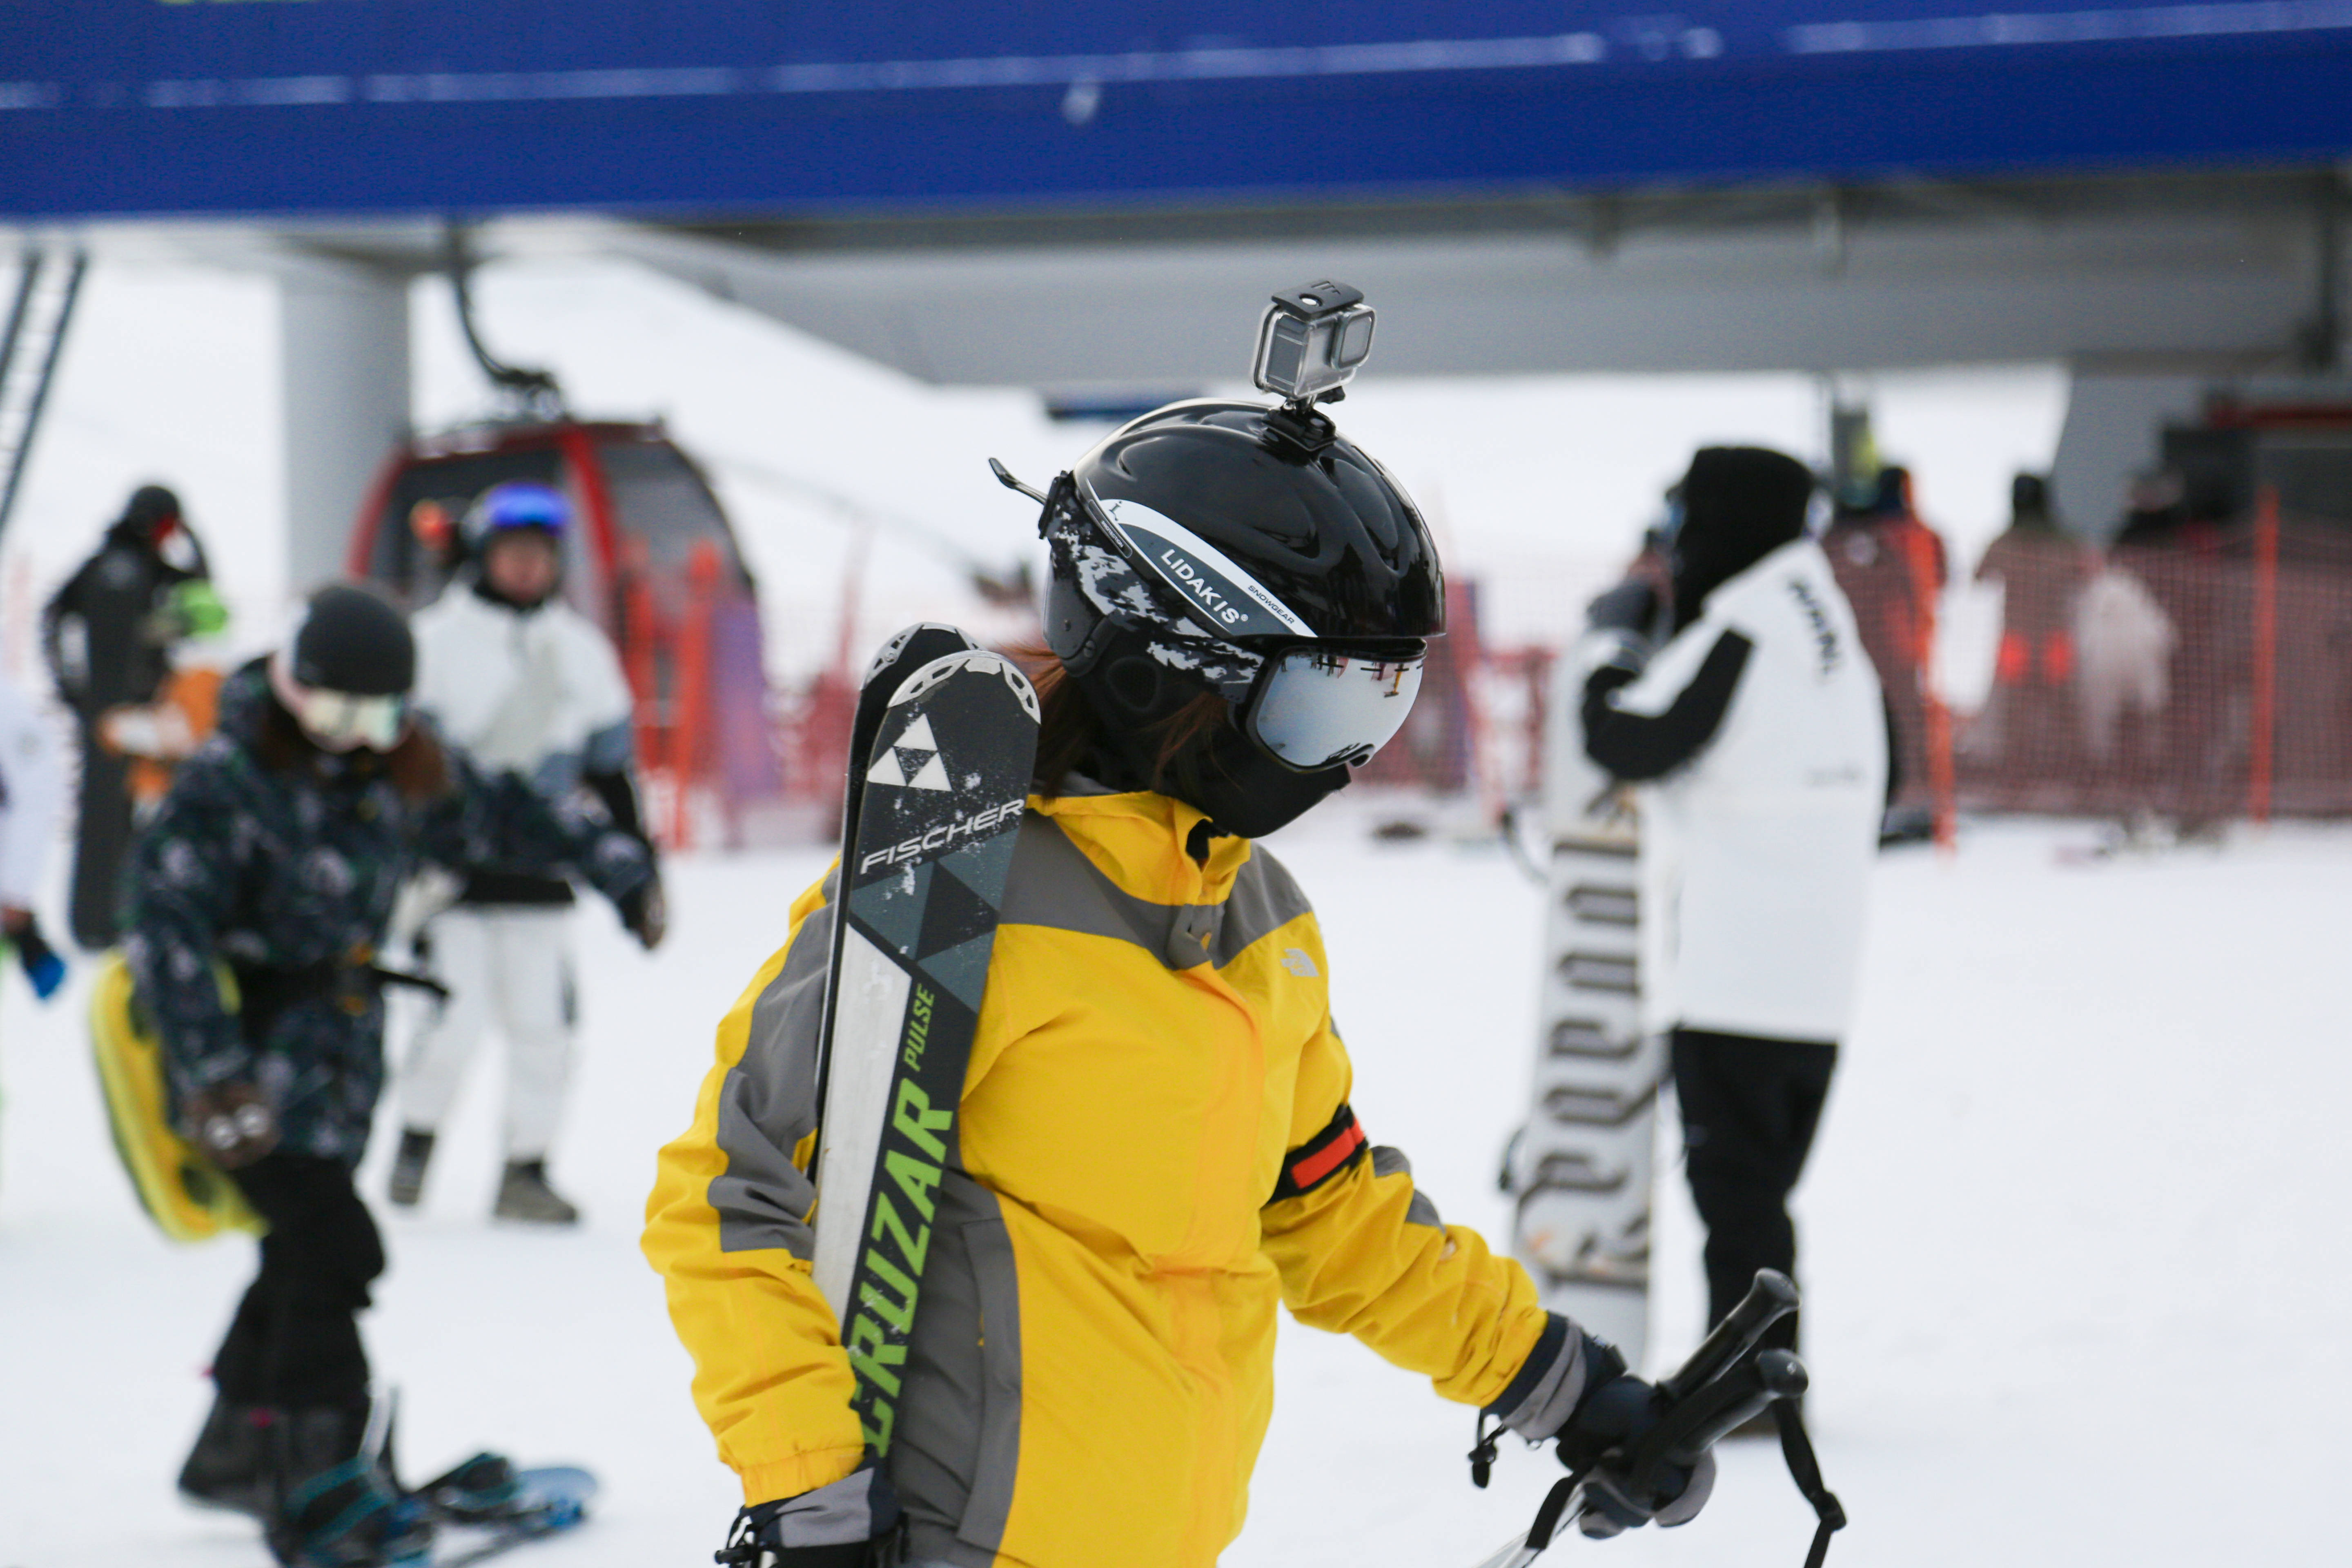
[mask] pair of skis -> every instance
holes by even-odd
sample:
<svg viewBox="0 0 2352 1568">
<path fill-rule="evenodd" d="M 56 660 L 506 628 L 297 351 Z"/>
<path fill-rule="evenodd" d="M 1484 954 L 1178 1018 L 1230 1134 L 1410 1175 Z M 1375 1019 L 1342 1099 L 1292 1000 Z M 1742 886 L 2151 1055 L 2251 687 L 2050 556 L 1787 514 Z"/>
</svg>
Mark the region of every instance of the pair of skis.
<svg viewBox="0 0 2352 1568">
<path fill-rule="evenodd" d="M 853 729 L 818 1067 L 820 1120 L 814 1280 L 836 1316 L 856 1381 L 854 1402 L 867 1444 L 877 1456 L 888 1454 L 940 1187 L 947 1173 L 959 1170 L 958 1116 L 1009 867 L 1034 768 L 1040 710 L 1022 672 L 950 626 L 922 624 L 898 634 L 867 670 Z"/>
<path fill-rule="evenodd" d="M 1756 1347 L 1770 1325 L 1797 1310 L 1799 1296 L 1793 1282 L 1775 1270 L 1759 1270 L 1748 1292 L 1675 1372 L 1656 1385 L 1664 1415 L 1638 1441 L 1605 1455 L 1598 1462 L 1625 1494 L 1637 1500 L 1655 1497 L 1669 1472 L 1688 1471 L 1724 1435 L 1771 1408 L 1793 1479 L 1816 1511 L 1819 1523 L 1805 1568 L 1822 1568 L 1831 1535 L 1846 1522 L 1841 1504 L 1824 1485 L 1796 1403 L 1807 1386 L 1807 1373 L 1801 1360 L 1791 1352 Z M 1571 1473 L 1553 1487 L 1528 1529 L 1481 1563 L 1477 1568 L 1528 1568 L 1583 1510 L 1591 1468 Z"/>
</svg>

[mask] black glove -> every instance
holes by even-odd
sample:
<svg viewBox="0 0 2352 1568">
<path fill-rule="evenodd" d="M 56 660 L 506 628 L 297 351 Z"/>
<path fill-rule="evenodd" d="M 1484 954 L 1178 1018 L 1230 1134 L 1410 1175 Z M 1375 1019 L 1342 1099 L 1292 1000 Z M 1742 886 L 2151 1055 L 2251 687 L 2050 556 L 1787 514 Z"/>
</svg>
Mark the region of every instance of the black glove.
<svg viewBox="0 0 2352 1568">
<path fill-rule="evenodd" d="M 616 907 L 625 926 L 649 952 L 660 944 L 667 931 L 667 912 L 666 900 L 659 877 L 653 874 L 618 900 Z"/>
<path fill-rule="evenodd" d="M 1554 1436 L 1559 1460 L 1569 1470 L 1589 1470 L 1580 1526 L 1586 1535 L 1601 1539 L 1655 1520 L 1663 1525 L 1681 1524 L 1696 1515 L 1713 1488 L 1714 1462 L 1711 1454 L 1687 1471 L 1675 1470 L 1661 1496 L 1635 1498 L 1618 1467 L 1663 1415 L 1663 1402 L 1651 1384 L 1629 1373 L 1616 1347 L 1580 1330 L 1567 1319 L 1553 1313 L 1542 1336 L 1506 1393 L 1482 1413 L 1533 1442 Z"/>
<path fill-rule="evenodd" d="M 765 1502 L 740 1510 L 716 1562 L 727 1568 L 866 1568 L 873 1545 L 895 1531 L 900 1511 L 887 1475 L 869 1462 L 843 1479 L 793 1498 Z"/>
<path fill-rule="evenodd" d="M 254 1163 L 276 1147 L 281 1135 L 272 1107 L 259 1089 L 248 1084 L 231 1082 L 218 1085 L 191 1098 L 185 1108 L 184 1121 L 192 1141 L 223 1171 L 235 1171 Z"/>
<path fill-rule="evenodd" d="M 1586 611 L 1587 625 L 1590 628 L 1622 630 L 1646 638 L 1654 623 L 1658 607 L 1658 594 L 1652 583 L 1631 577 L 1591 601 Z"/>
<path fill-rule="evenodd" d="M 1654 1521 L 1665 1528 L 1685 1523 L 1696 1516 L 1710 1496 L 1717 1468 L 1711 1451 L 1702 1455 L 1696 1466 L 1668 1468 L 1655 1495 L 1636 1496 L 1619 1465 L 1664 1415 L 1664 1401 L 1647 1381 L 1622 1372 L 1590 1390 L 1558 1433 L 1557 1454 L 1563 1466 L 1572 1470 L 1590 1468 L 1579 1526 L 1588 1538 L 1604 1539 Z"/>
</svg>

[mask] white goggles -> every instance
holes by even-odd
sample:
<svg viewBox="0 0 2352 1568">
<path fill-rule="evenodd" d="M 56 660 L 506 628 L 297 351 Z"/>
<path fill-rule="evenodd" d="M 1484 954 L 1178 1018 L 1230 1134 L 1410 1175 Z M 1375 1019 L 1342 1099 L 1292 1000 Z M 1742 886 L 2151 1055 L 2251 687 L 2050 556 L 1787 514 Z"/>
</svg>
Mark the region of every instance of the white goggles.
<svg viewBox="0 0 2352 1568">
<path fill-rule="evenodd" d="M 410 699 L 407 694 L 361 695 L 307 686 L 294 680 L 284 668 L 283 657 L 273 657 L 269 662 L 270 681 L 277 696 L 313 742 L 327 751 L 346 752 L 363 746 L 381 752 L 391 750 L 404 736 L 409 725 Z"/>
<path fill-rule="evenodd" d="M 1256 680 L 1244 720 L 1245 731 L 1266 752 L 1292 769 L 1309 773 L 1341 763 L 1362 764 L 1395 734 L 1409 715 L 1422 682 L 1425 655 L 1380 656 L 1311 645 L 1292 647 L 1272 655 Z"/>
</svg>

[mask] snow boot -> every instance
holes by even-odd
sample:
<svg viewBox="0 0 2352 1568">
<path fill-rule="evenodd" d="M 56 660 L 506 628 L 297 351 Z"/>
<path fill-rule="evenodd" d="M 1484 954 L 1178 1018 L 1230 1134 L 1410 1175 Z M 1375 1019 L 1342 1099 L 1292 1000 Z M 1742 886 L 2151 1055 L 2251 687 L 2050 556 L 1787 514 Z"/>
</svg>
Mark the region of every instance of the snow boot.
<svg viewBox="0 0 2352 1568">
<path fill-rule="evenodd" d="M 420 1200 L 425 1177 L 434 1149 L 436 1135 L 433 1132 L 404 1129 L 388 1184 L 388 1197 L 394 1205 L 404 1208 L 415 1206 Z"/>
<path fill-rule="evenodd" d="M 580 1216 L 576 1207 L 555 1192 L 547 1182 L 543 1158 L 526 1161 L 510 1161 L 507 1163 L 494 1209 L 495 1218 L 564 1226 L 577 1223 Z"/>
<path fill-rule="evenodd" d="M 278 1562 L 289 1568 L 399 1568 L 429 1562 L 434 1524 L 424 1503 L 400 1493 L 375 1455 L 362 1451 L 367 1408 L 335 1405 L 292 1411 L 272 1428 L 281 1500 L 267 1532 L 268 1544 Z"/>
<path fill-rule="evenodd" d="M 274 1516 L 277 1489 L 274 1428 L 284 1420 L 284 1412 L 267 1406 L 234 1404 L 218 1395 L 176 1481 L 183 1498 L 197 1505 L 244 1513 L 268 1524 Z"/>
</svg>

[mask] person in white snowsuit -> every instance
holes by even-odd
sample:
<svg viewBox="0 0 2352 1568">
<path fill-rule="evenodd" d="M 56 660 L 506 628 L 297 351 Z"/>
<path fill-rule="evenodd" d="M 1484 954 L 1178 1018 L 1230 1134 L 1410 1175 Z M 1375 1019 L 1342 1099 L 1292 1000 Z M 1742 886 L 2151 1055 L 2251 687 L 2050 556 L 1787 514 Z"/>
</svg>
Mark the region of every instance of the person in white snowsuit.
<svg viewBox="0 0 2352 1568">
<path fill-rule="evenodd" d="M 47 858 L 57 832 L 63 795 L 63 775 L 56 736 L 28 699 L 11 683 L 0 679 L 0 930 L 14 941 L 35 928 L 33 906 Z"/>
<path fill-rule="evenodd" d="M 419 653 L 417 705 L 485 770 L 518 772 L 551 797 L 584 788 L 595 794 L 616 824 L 646 839 L 631 771 L 633 701 L 616 654 L 605 634 L 560 597 L 562 552 L 572 509 L 559 491 L 530 482 L 508 482 L 484 492 L 462 524 L 470 563 L 443 596 L 414 617 Z M 428 919 L 418 942 L 449 994 L 418 1034 L 403 1075 L 399 1106 L 404 1130 L 388 1192 L 395 1205 L 418 1203 L 434 1145 L 467 1061 L 494 1021 L 507 1044 L 506 1163 L 493 1213 L 499 1218 L 549 1224 L 575 1223 L 579 1211 L 549 1185 L 545 1167 L 557 1131 L 571 1069 L 572 994 L 568 924 L 574 894 L 570 881 L 517 868 L 486 866 L 468 868 L 453 904 Z"/>
<path fill-rule="evenodd" d="M 1852 1007 L 1863 935 L 1868 876 L 1885 797 L 1889 740 L 1881 689 L 1827 558 L 1805 531 L 1814 477 L 1793 458 L 1759 448 L 1704 448 L 1682 484 L 1682 521 L 1673 542 L 1672 637 L 1653 656 L 1642 631 L 1655 611 L 1648 584 L 1630 584 L 1597 600 L 1583 652 L 1585 750 L 1617 779 L 1641 784 L 1644 900 L 1662 915 L 1645 971 L 1651 1026 L 1668 1031 L 1693 1198 L 1707 1230 L 1706 1259 L 1713 1321 L 1730 1311 L 1759 1268 L 1794 1273 L 1796 1237 L 1785 1205 L 1810 1151 Z M 1775 1329 L 1776 1342 L 1794 1347 L 1794 1319 Z"/>
<path fill-rule="evenodd" d="M 32 986 L 46 1001 L 64 978 L 64 964 L 46 941 L 33 909 L 49 849 L 58 833 L 66 786 L 57 735 L 32 702 L 12 684 L 0 678 L 0 941 L 14 949 Z"/>
</svg>

